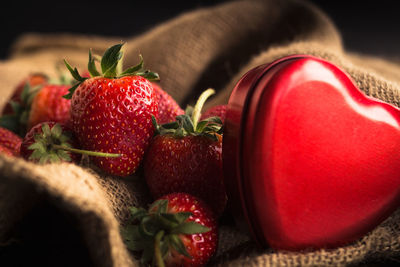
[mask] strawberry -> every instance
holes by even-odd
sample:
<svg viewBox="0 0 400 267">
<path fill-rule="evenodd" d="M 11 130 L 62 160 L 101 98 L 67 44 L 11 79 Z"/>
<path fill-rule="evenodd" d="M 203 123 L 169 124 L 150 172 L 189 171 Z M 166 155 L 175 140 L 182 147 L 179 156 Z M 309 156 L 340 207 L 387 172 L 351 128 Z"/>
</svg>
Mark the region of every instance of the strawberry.
<svg viewBox="0 0 400 267">
<path fill-rule="evenodd" d="M 175 121 L 176 116 L 185 114 L 184 113 L 184 112 L 172 97 L 166 92 L 156 83 L 152 83 L 155 91 L 158 104 L 159 116 L 158 114 L 157 121 L 159 124 L 163 124 Z"/>
<path fill-rule="evenodd" d="M 71 161 L 78 162 L 82 156 L 52 146 L 55 145 L 69 147 L 79 147 L 77 139 L 73 135 L 72 131 L 64 125 L 54 122 L 44 122 L 38 124 L 30 129 L 30 130 L 23 139 L 20 150 L 21 156 L 27 160 L 42 163 L 65 161 Z"/>
<path fill-rule="evenodd" d="M 186 192 L 202 199 L 211 207 L 217 216 L 221 215 L 225 207 L 227 199 L 223 182 L 222 163 L 222 139 L 220 134 L 221 126 L 221 122 L 218 118 L 214 117 L 209 120 L 197 122 L 200 115 L 201 108 L 206 98 L 215 92 L 210 88 L 201 95 L 193 111 L 188 109 L 189 114 L 178 116 L 176 122 L 166 124 L 158 128 L 159 134 L 154 137 L 148 150 L 146 156 L 144 163 L 144 172 L 146 181 L 152 195 L 155 198 L 174 192 Z"/>
<path fill-rule="evenodd" d="M 13 156 L 19 156 L 20 147 L 22 140 L 19 136 L 16 135 L 12 132 L 7 129 L 0 127 L 0 145 L 4 150 L 8 150 Z"/>
<path fill-rule="evenodd" d="M 27 124 L 28 129 L 42 122 L 51 121 L 66 124 L 69 122 L 70 114 L 70 100 L 63 98 L 62 96 L 68 93 L 70 86 L 61 84 L 48 84 L 43 86 L 39 92 L 35 95 L 32 101 L 28 119 Z"/>
<path fill-rule="evenodd" d="M 61 97 L 68 92 L 68 85 L 69 81 L 61 75 L 59 80 L 49 80 L 47 79 L 34 88 L 31 87 L 28 82 L 22 87 L 18 87 L 13 96 L 15 100 L 11 100 L 9 104 L 14 109 L 12 111 L 1 118 L 1 124 L 5 127 L 23 136 L 24 136 L 29 129 L 35 125 L 41 122 L 51 121 L 63 123 L 67 123 L 69 121 L 70 107 L 70 101 Z M 31 77 L 32 83 L 36 84 L 45 79 L 41 76 L 37 75 Z"/>
<path fill-rule="evenodd" d="M 13 114 L 15 110 L 14 111 L 13 105 L 17 104 L 22 105 L 23 103 L 22 98 L 21 100 L 21 95 L 26 85 L 27 85 L 31 88 L 34 88 L 38 86 L 41 86 L 47 83 L 48 78 L 43 74 L 39 73 L 35 73 L 28 76 L 28 77 L 18 84 L 6 105 L 4 107 L 2 111 L 1 115 Z"/>
<path fill-rule="evenodd" d="M 6 128 L 22 137 L 25 135 L 30 110 L 33 97 L 39 91 L 41 87 L 47 83 L 48 79 L 44 76 L 40 74 L 35 74 L 37 75 L 32 75 L 22 82 L 20 84 L 15 90 L 13 94 L 8 102 L 4 108 L 0 120 L 0 126 Z"/>
<path fill-rule="evenodd" d="M 122 234 L 128 248 L 134 251 L 143 251 L 141 259 L 142 264 L 151 264 L 159 266 L 201 266 L 205 265 L 215 252 L 217 247 L 218 238 L 217 233 L 217 225 L 215 217 L 207 205 L 201 200 L 189 194 L 183 193 L 173 193 L 162 197 L 157 200 L 151 205 L 147 211 L 142 208 L 130 207 L 133 222 L 122 230 Z"/>
<path fill-rule="evenodd" d="M 63 161 L 68 162 L 79 162 L 81 158 L 81 154 L 84 154 L 92 156 L 105 157 L 118 157 L 121 155 L 115 154 L 101 153 L 93 151 L 89 151 L 78 149 L 79 143 L 72 131 L 68 126 L 55 122 L 44 122 L 38 124 L 30 129 L 30 130 L 23 139 L 20 150 L 21 156 L 27 160 L 40 163 L 51 163 Z"/>
<path fill-rule="evenodd" d="M 210 108 L 205 112 L 202 114 L 201 119 L 202 120 L 212 117 L 218 117 L 221 119 L 222 123 L 224 123 L 226 114 L 226 105 L 218 105 Z"/>
<path fill-rule="evenodd" d="M 81 77 L 77 69 L 74 69 L 65 61 L 67 67 L 78 83 L 70 89 L 70 93 L 64 97 L 71 98 L 71 121 L 73 129 L 84 148 L 88 150 L 121 154 L 123 156 L 116 158 L 103 158 L 95 157 L 91 158 L 96 165 L 107 173 L 119 176 L 126 176 L 135 172 L 141 161 L 155 130 L 152 122 L 151 115 L 158 116 L 158 109 L 154 90 L 150 80 L 159 79 L 157 74 L 143 70 L 143 61 L 142 57 L 139 64 L 120 72 L 122 53 L 121 48 L 123 44 L 118 44 L 109 48 L 104 54 L 100 62 L 102 74 L 97 71 L 94 59 L 90 50 L 88 69 L 92 78 Z"/>
</svg>

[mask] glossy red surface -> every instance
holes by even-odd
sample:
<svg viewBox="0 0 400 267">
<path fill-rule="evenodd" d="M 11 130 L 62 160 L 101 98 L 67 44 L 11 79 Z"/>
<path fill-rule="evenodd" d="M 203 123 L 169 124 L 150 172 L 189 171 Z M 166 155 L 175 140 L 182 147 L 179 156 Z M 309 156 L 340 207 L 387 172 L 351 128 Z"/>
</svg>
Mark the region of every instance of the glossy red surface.
<svg viewBox="0 0 400 267">
<path fill-rule="evenodd" d="M 232 94 L 228 106 L 225 125 L 223 152 L 223 161 L 227 190 L 239 224 L 246 226 L 261 245 L 269 245 L 277 249 L 298 250 L 308 248 L 333 247 L 350 242 L 366 234 L 386 218 L 400 205 L 400 112 L 395 107 L 364 95 L 344 72 L 329 62 L 308 56 L 291 56 L 250 71 L 239 81 Z"/>
</svg>

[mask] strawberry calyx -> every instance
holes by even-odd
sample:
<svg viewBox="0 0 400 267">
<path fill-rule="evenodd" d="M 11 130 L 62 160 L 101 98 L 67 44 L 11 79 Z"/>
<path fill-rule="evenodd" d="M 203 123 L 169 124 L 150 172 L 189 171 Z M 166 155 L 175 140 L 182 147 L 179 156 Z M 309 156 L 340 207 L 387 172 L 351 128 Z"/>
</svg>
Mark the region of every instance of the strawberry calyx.
<svg viewBox="0 0 400 267">
<path fill-rule="evenodd" d="M 28 81 L 24 86 L 20 96 L 21 101 L 19 102 L 11 100 L 9 102 L 12 108 L 13 113 L 4 115 L 0 117 L 0 126 L 9 130 L 17 134 L 22 137 L 25 135 L 27 129 L 27 125 L 30 111 L 33 99 L 43 86 L 44 85 L 33 86 L 32 88 Z"/>
<path fill-rule="evenodd" d="M 90 151 L 73 148 L 69 142 L 71 137 L 67 131 L 63 132 L 61 125 L 57 123 L 51 128 L 46 122 L 41 128 L 42 132 L 34 135 L 34 140 L 35 142 L 28 147 L 29 150 L 33 150 L 32 154 L 29 156 L 29 160 L 36 161 L 42 164 L 47 163 L 53 163 L 63 161 L 71 162 L 72 160 L 68 152 L 87 155 L 91 156 L 110 157 L 118 157 L 122 155 L 116 154 Z"/>
<path fill-rule="evenodd" d="M 176 116 L 176 121 L 160 125 L 158 125 L 155 116 L 151 117 L 156 130 L 156 134 L 162 135 L 171 134 L 177 138 L 181 138 L 189 135 L 198 136 L 205 136 L 212 139 L 216 141 L 220 139 L 223 129 L 223 124 L 221 119 L 216 116 L 207 118 L 203 120 L 199 121 L 201 116 L 201 111 L 206 101 L 211 95 L 215 94 L 215 90 L 211 89 L 208 89 L 201 94 L 194 107 L 188 106 L 185 111 L 185 114 Z"/>
<path fill-rule="evenodd" d="M 131 217 L 130 216 L 131 224 L 120 230 L 128 249 L 135 251 L 142 251 L 141 260 L 142 264 L 150 263 L 160 267 L 165 266 L 164 260 L 169 252 L 174 251 L 188 258 L 192 258 L 188 252 L 181 238 L 181 235 L 190 235 L 209 232 L 211 229 L 199 223 L 192 221 L 188 221 L 189 217 L 192 216 L 192 212 L 168 212 L 168 199 L 159 199 L 152 204 L 147 211 L 144 208 L 130 207 Z"/>
<path fill-rule="evenodd" d="M 123 51 L 121 51 L 123 44 L 117 44 L 112 46 L 106 50 L 102 57 L 92 55 L 91 49 L 89 51 L 88 70 L 91 77 L 102 77 L 106 78 L 115 79 L 120 78 L 126 76 L 141 76 L 151 81 L 155 81 L 159 80 L 159 76 L 157 73 L 149 71 L 144 69 L 144 64 L 143 57 L 139 54 L 140 61 L 137 65 L 128 68 L 124 70 L 122 70 Z M 72 68 L 70 64 L 65 60 L 64 61 L 65 65 L 77 83 L 69 89 L 69 93 L 63 98 L 71 99 L 74 92 L 78 86 L 88 78 L 80 75 L 76 67 Z M 101 72 L 98 71 L 96 65 L 96 61 L 100 61 Z"/>
</svg>

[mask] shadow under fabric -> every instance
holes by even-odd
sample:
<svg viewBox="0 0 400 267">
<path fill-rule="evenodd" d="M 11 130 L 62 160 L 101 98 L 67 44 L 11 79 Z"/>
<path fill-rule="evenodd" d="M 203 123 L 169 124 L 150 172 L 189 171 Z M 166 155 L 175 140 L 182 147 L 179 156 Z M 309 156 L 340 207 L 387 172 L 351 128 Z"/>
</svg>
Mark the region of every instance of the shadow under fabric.
<svg viewBox="0 0 400 267">
<path fill-rule="evenodd" d="M 25 34 L 14 45 L 8 60 L 0 62 L 0 104 L 4 105 L 16 84 L 31 72 L 43 72 L 53 76 L 57 73 L 55 66 L 65 58 L 80 70 L 86 70 L 88 48 L 101 55 L 107 47 L 122 41 L 126 41 L 125 62 L 126 66 L 138 63 L 138 52 L 143 55 L 146 67 L 160 74 L 162 87 L 174 97 L 183 107 L 194 100 L 202 91 L 209 87 L 217 89 L 217 95 L 211 99 L 208 106 L 227 103 L 230 93 L 238 79 L 251 68 L 290 54 L 311 54 L 331 61 L 348 72 L 362 91 L 369 95 L 400 107 L 399 80 L 400 66 L 385 60 L 348 52 L 343 49 L 340 34 L 328 17 L 315 7 L 305 1 L 250 0 L 228 2 L 217 6 L 191 11 L 166 22 L 140 35 L 127 38 L 106 38 L 98 36 L 82 36 L 67 34 Z M 30 265 L 55 266 L 137 266 L 138 262 L 126 249 L 119 234 L 119 228 L 127 219 L 127 207 L 134 205 L 146 206 L 150 199 L 140 171 L 127 180 L 98 174 L 85 166 L 81 167 L 65 163 L 41 166 L 0 155 L 0 264 L 7 266 Z M 247 236 L 228 223 L 220 226 L 220 242 L 217 254 L 209 265 L 234 266 L 339 266 L 400 261 L 400 214 L 398 210 L 383 223 L 360 240 L 341 248 L 308 252 L 288 252 L 257 249 Z"/>
</svg>

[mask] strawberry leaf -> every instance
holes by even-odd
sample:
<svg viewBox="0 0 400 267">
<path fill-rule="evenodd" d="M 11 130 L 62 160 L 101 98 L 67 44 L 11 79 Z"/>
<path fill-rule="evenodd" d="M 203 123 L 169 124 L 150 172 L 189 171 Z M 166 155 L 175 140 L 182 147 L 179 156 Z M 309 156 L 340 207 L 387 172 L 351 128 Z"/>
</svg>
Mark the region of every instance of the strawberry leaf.
<svg viewBox="0 0 400 267">
<path fill-rule="evenodd" d="M 103 74 L 104 77 L 109 78 L 113 78 L 117 76 L 116 69 L 118 62 L 122 57 L 122 52 L 120 51 L 123 44 L 117 44 L 107 49 L 104 54 L 101 60 L 101 67 Z"/>
<path fill-rule="evenodd" d="M 167 210 L 168 201 L 164 199 L 158 199 L 160 200 L 156 200 L 149 208 L 149 211 L 157 212 L 158 213 L 165 213 Z"/>
<path fill-rule="evenodd" d="M 179 123 L 176 121 L 172 122 L 170 122 L 162 125 L 162 128 L 167 129 L 177 129 L 179 127 Z"/>
<path fill-rule="evenodd" d="M 217 116 L 213 116 L 213 117 L 206 118 L 206 119 L 202 121 L 205 121 L 210 122 L 218 124 L 223 124 L 221 118 Z"/>
<path fill-rule="evenodd" d="M 28 149 L 33 150 L 38 150 L 39 152 L 43 152 L 43 154 L 46 150 L 46 148 L 43 142 L 36 142 L 32 144 L 28 147 Z"/>
<path fill-rule="evenodd" d="M 7 129 L 17 134 L 20 134 L 20 127 L 18 119 L 15 118 L 17 117 L 13 114 L 9 114 L 5 115 L 4 114 L 1 118 L 0 116 L 0 127 L 6 128 Z"/>
<path fill-rule="evenodd" d="M 197 126 L 196 128 L 196 132 L 202 132 L 207 124 L 208 124 L 208 122 L 203 120 L 204 121 L 200 121 Z"/>
<path fill-rule="evenodd" d="M 172 234 L 189 234 L 204 233 L 210 231 L 211 229 L 195 222 L 191 221 L 192 222 L 188 222 L 182 223 L 171 231 Z"/>
<path fill-rule="evenodd" d="M 137 220 L 141 220 L 147 213 L 147 211 L 145 209 L 141 208 L 134 207 L 130 207 L 129 209 L 131 213 L 130 219 L 133 221 Z"/>
<path fill-rule="evenodd" d="M 192 117 L 193 111 L 194 110 L 193 106 L 189 105 L 188 104 L 185 110 L 185 114 L 189 116 L 190 117 Z"/>
<path fill-rule="evenodd" d="M 59 139 L 62 133 L 62 129 L 60 125 L 61 124 L 56 124 L 51 128 L 50 133 L 53 137 Z M 48 128 L 48 124 L 46 124 L 47 126 Z"/>
<path fill-rule="evenodd" d="M 50 128 L 48 124 L 43 124 L 42 127 L 42 131 L 44 135 L 44 137 L 48 137 L 51 136 L 52 133 L 51 132 Z"/>
<path fill-rule="evenodd" d="M 137 72 L 143 69 L 144 62 L 143 59 L 142 55 L 139 55 L 140 61 L 137 65 L 134 66 L 127 69 L 120 74 L 120 76 L 126 76 L 133 75 Z"/>
<path fill-rule="evenodd" d="M 38 160 L 42 157 L 42 153 L 38 150 L 36 150 L 30 155 L 29 159 L 32 160 Z"/>
<path fill-rule="evenodd" d="M 68 62 L 64 59 L 64 63 L 71 74 L 76 81 L 83 82 L 86 78 L 81 77 L 81 76 L 78 71 L 76 67 L 73 69 Z"/>
<path fill-rule="evenodd" d="M 207 133 L 202 133 L 202 136 L 204 136 L 214 141 L 218 141 L 218 140 L 217 136 L 213 133 L 209 133 L 205 132 Z"/>
<path fill-rule="evenodd" d="M 176 224 L 180 224 L 187 220 L 192 214 L 191 212 L 180 212 L 178 213 L 162 213 L 159 215 L 165 218 L 165 219 L 175 223 Z"/>
<path fill-rule="evenodd" d="M 185 135 L 185 133 L 182 127 L 180 127 L 173 132 L 173 136 L 176 138 L 183 138 Z"/>
<path fill-rule="evenodd" d="M 190 254 L 187 251 L 185 246 L 180 238 L 176 235 L 169 235 L 170 243 L 175 250 L 179 253 L 189 258 L 192 258 Z"/>
<path fill-rule="evenodd" d="M 160 248 L 162 256 L 164 257 L 167 254 L 170 247 L 169 246 L 169 236 L 167 236 L 164 238 L 164 242 L 161 242 Z"/>
<path fill-rule="evenodd" d="M 77 83 L 68 90 L 69 92 L 68 94 L 63 96 L 63 98 L 67 99 L 71 99 L 73 94 L 78 86 L 82 83 L 80 82 Z"/>
<path fill-rule="evenodd" d="M 30 86 L 28 82 L 26 83 L 25 84 L 21 93 L 21 96 L 20 97 L 22 102 L 27 102 L 29 95 L 30 90 Z"/>
<path fill-rule="evenodd" d="M 156 119 L 154 115 L 151 115 L 152 123 L 155 130 L 154 133 L 154 135 L 158 135 L 160 132 L 160 126 L 158 124 Z"/>
<path fill-rule="evenodd" d="M 7 103 L 9 103 L 14 113 L 15 114 L 19 114 L 22 110 L 23 109 L 21 104 L 15 101 L 11 100 Z"/>
<path fill-rule="evenodd" d="M 138 251 L 145 249 L 145 242 L 142 242 L 140 235 L 138 231 L 138 226 L 136 225 L 129 225 L 126 227 L 121 229 L 121 234 L 129 250 Z"/>
<path fill-rule="evenodd" d="M 139 225 L 139 232 L 143 235 L 148 237 L 152 237 L 159 231 L 160 227 L 160 222 L 156 220 L 151 216 L 145 216 L 141 221 Z"/>
<path fill-rule="evenodd" d="M 72 159 L 67 151 L 61 150 L 57 150 L 56 155 L 57 153 L 58 158 L 64 161 L 65 161 L 69 162 L 73 160 Z"/>
<path fill-rule="evenodd" d="M 81 83 L 87 79 L 82 77 L 81 76 L 78 71 L 76 67 L 75 66 L 74 70 L 64 58 L 64 62 L 67 68 L 73 77 L 74 79 L 78 81 L 78 83 L 77 83 L 68 90 L 69 92 L 68 94 L 63 96 L 63 98 L 67 99 L 71 99 L 73 94 L 76 89 Z"/>
<path fill-rule="evenodd" d="M 145 249 L 143 251 L 142 255 L 141 260 L 140 260 L 142 264 L 144 264 L 152 261 L 152 260 L 154 253 L 154 248 L 153 244 L 152 244 L 145 246 Z"/>
<path fill-rule="evenodd" d="M 149 71 L 144 69 L 144 64 L 142 55 L 139 55 L 140 61 L 137 65 L 134 66 L 127 69 L 120 74 L 119 73 L 119 77 L 128 76 L 132 76 L 134 75 L 141 76 L 151 81 L 156 81 L 160 80 L 159 76 L 157 73 Z"/>
<path fill-rule="evenodd" d="M 142 76 L 143 77 L 150 81 L 159 81 L 160 79 L 158 73 L 152 72 L 148 70 L 141 72 L 136 72 L 134 75 Z"/>
<path fill-rule="evenodd" d="M 190 117 L 186 115 L 179 115 L 175 118 L 187 133 L 194 133 L 194 128 L 193 123 Z"/>
<path fill-rule="evenodd" d="M 89 53 L 88 70 L 91 76 L 92 77 L 101 76 L 101 75 L 98 71 L 95 64 L 95 59 L 96 61 L 95 57 L 92 56 L 91 50 L 90 48 Z"/>
</svg>

